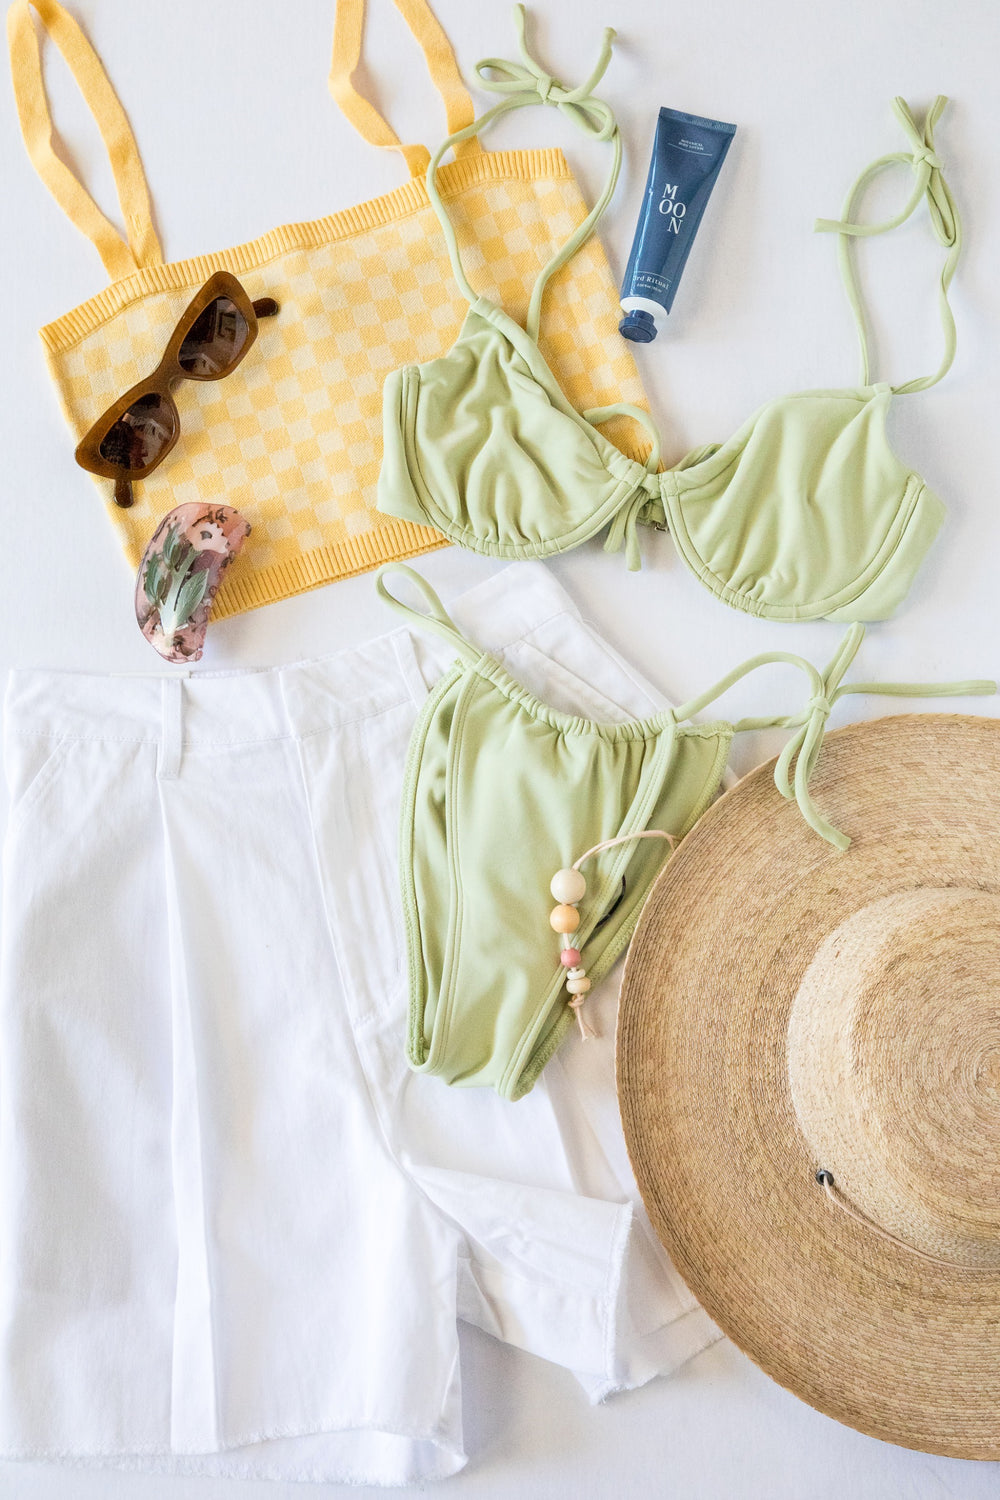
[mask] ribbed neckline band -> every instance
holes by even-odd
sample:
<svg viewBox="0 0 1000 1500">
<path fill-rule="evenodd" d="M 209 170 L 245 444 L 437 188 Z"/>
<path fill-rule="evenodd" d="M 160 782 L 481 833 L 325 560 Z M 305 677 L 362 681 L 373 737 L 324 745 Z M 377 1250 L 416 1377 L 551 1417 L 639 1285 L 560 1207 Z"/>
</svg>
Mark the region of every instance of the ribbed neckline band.
<svg viewBox="0 0 1000 1500">
<path fill-rule="evenodd" d="M 243 575 L 234 568 L 225 579 L 213 604 L 212 618 L 216 620 L 239 614 L 322 586 L 328 583 L 370 571 L 384 562 L 419 555 L 448 545 L 447 539 L 438 532 L 406 522 L 394 522 L 342 542 L 310 550 L 268 567 L 249 569 Z"/>
<path fill-rule="evenodd" d="M 66 350 L 141 296 L 153 292 L 199 286 L 221 269 L 239 275 L 293 250 L 317 247 L 403 218 L 431 206 L 424 177 L 413 178 L 387 194 L 318 220 L 281 226 L 258 239 L 213 254 L 149 266 L 116 282 L 39 331 L 46 349 L 53 354 Z M 573 179 L 567 162 L 560 148 L 487 152 L 441 167 L 437 178 L 444 197 L 453 197 L 478 184 L 502 180 Z"/>
</svg>

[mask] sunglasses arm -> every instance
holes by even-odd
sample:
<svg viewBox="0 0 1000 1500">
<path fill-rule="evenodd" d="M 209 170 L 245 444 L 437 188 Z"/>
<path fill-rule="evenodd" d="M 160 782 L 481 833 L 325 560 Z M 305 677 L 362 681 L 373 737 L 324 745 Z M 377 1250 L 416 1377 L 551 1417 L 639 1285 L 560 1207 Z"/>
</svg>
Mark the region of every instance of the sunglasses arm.
<svg viewBox="0 0 1000 1500">
<path fill-rule="evenodd" d="M 252 304 L 255 315 L 258 319 L 262 318 L 275 316 L 279 311 L 279 305 L 275 299 L 267 297 L 254 300 Z"/>
</svg>

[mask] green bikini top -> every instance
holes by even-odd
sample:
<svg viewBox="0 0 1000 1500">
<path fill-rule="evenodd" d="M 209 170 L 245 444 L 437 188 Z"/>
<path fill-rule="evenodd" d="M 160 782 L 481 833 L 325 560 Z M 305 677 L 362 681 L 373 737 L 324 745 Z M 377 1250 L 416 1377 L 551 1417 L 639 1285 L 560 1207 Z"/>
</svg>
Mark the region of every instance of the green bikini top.
<svg viewBox="0 0 1000 1500">
<path fill-rule="evenodd" d="M 476 66 L 483 86 L 504 96 L 492 109 L 445 141 L 427 168 L 428 193 L 442 226 L 458 286 L 471 305 L 459 337 L 447 355 L 390 375 L 384 391 L 384 457 L 377 496 L 381 511 L 441 530 L 453 543 L 506 559 L 542 557 L 572 548 L 608 526 L 607 550 L 625 547 L 629 568 L 639 567 L 637 522 L 669 529 L 687 567 L 722 600 L 746 612 L 774 619 L 874 620 L 889 617 L 902 601 L 944 515 L 942 503 L 895 455 L 886 436 L 886 416 L 892 395 L 925 389 L 943 377 L 954 357 L 956 331 L 946 296 L 960 250 L 960 223 L 933 144 L 933 130 L 947 100 L 937 97 L 920 129 L 902 98 L 893 103 L 911 149 L 882 156 L 863 172 L 849 193 L 841 220 L 816 223 L 840 236 L 840 263 L 863 354 L 860 385 L 854 388 L 802 392 L 767 402 L 725 444 L 702 447 L 659 473 L 660 444 L 647 413 L 625 404 L 579 413 L 566 401 L 537 344 L 542 296 L 549 280 L 592 233 L 614 190 L 621 162 L 620 131 L 610 108 L 591 94 L 609 63 L 614 32 L 606 31 L 598 64 L 583 85 L 569 90 L 541 70 L 525 46 L 523 6 L 515 10 L 522 62 L 487 59 Z M 435 176 L 444 153 L 510 111 L 539 103 L 555 106 L 593 139 L 611 144 L 613 161 L 603 191 L 588 216 L 537 278 L 524 328 L 470 286 Z M 937 372 L 896 385 L 871 381 L 864 313 L 849 249 L 850 238 L 881 233 L 903 223 L 926 198 L 934 233 L 947 250 L 938 293 L 946 349 Z M 914 190 L 898 215 L 869 226 L 852 220 L 855 201 L 872 176 L 894 163 L 910 164 L 915 174 Z M 653 447 L 645 466 L 624 456 L 596 427 L 625 413 L 649 428 Z M 617 309 L 609 308 L 608 338 L 616 338 Z"/>
<path fill-rule="evenodd" d="M 753 657 L 689 702 L 642 719 L 610 724 L 558 711 L 541 701 L 459 632 L 428 582 L 401 563 L 382 567 L 375 583 L 381 598 L 410 623 L 438 634 L 454 648 L 456 660 L 425 699 L 410 739 L 401 805 L 400 873 L 409 973 L 408 1057 L 412 1067 L 460 1086 L 491 1086 L 511 1101 L 527 1093 L 573 1022 L 576 1000 L 549 916 L 553 899 L 576 903 L 578 895 L 549 885 L 554 874 L 589 861 L 577 923 L 565 924 L 591 983 L 599 982 L 628 942 L 647 894 L 673 843 L 687 834 L 718 791 L 734 733 L 777 726 L 792 732 L 773 772 L 778 791 L 823 841 L 831 858 L 864 829 L 838 830 L 809 790 L 833 705 L 846 694 L 939 695 L 993 693 L 996 682 L 889 684 L 844 681 L 864 635 L 864 626 L 853 624 L 823 672 L 801 657 L 776 651 Z M 799 713 L 696 724 L 688 722 L 737 681 L 764 665 L 785 663 L 805 673 L 809 697 Z M 405 578 L 420 595 L 427 612 L 407 606 L 386 587 L 389 576 Z M 825 857 L 817 840 L 813 860 Z"/>
</svg>

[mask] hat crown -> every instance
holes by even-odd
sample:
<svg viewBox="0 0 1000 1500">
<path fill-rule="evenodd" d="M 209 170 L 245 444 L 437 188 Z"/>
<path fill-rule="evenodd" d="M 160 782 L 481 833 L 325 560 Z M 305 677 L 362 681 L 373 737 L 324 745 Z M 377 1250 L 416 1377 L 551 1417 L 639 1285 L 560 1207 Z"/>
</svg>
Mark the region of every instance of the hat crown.
<svg viewBox="0 0 1000 1500">
<path fill-rule="evenodd" d="M 831 1171 L 841 1194 L 867 1218 L 918 1251 L 971 1267 L 1000 1267 L 1000 1194 L 996 1191 L 1000 1150 L 1000 895 L 979 889 L 925 887 L 884 896 L 857 910 L 826 937 L 802 977 L 789 1017 L 787 1059 L 791 1099 L 814 1167 Z"/>
</svg>

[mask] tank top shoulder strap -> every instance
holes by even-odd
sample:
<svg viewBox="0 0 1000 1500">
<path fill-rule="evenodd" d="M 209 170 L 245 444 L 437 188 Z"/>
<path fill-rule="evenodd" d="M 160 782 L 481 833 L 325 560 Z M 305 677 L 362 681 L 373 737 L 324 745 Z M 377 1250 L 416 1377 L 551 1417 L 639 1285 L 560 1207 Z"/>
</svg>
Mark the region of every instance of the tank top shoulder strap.
<svg viewBox="0 0 1000 1500">
<path fill-rule="evenodd" d="M 893 100 L 893 108 L 912 149 L 883 155 L 870 164 L 850 187 L 840 220 L 818 219 L 814 227 L 818 232 L 837 232 L 840 269 L 858 332 L 862 362 L 862 385 L 870 385 L 870 361 L 865 313 L 850 247 L 851 239 L 881 234 L 902 225 L 926 197 L 933 233 L 946 251 L 938 286 L 939 315 L 944 337 L 944 354 L 936 372 L 890 387 L 897 394 L 926 389 L 941 380 L 951 366 L 956 350 L 955 325 L 947 294 L 961 251 L 961 224 L 957 208 L 943 173 L 941 160 L 934 148 L 934 129 L 948 101 L 946 96 L 938 95 L 929 109 L 920 130 L 906 101 L 899 96 Z M 909 165 L 916 176 L 912 192 L 900 212 L 881 223 L 865 224 L 854 220 L 855 207 L 869 182 L 886 168 L 896 164 Z"/>
<path fill-rule="evenodd" d="M 329 80 L 330 91 L 344 115 L 363 139 L 380 148 L 400 151 L 412 176 L 423 176 L 427 169 L 431 155 L 425 145 L 403 144 L 385 119 L 355 87 L 353 77 L 361 56 L 364 28 L 365 0 L 336 0 L 332 59 Z M 474 108 L 471 97 L 463 82 L 453 50 L 447 36 L 425 0 L 392 0 L 423 52 L 431 79 L 444 101 L 448 134 L 461 132 L 474 119 Z M 469 139 L 458 150 L 466 156 L 477 154 L 481 149 L 477 139 Z"/>
<path fill-rule="evenodd" d="M 134 136 L 124 111 L 91 44 L 76 21 L 56 0 L 16 0 L 8 12 L 8 38 L 14 95 L 27 152 L 40 177 L 72 222 L 93 242 L 111 279 L 119 279 L 163 260 L 153 224 L 150 196 Z M 63 56 L 98 127 L 108 153 L 127 235 L 127 240 L 104 215 L 71 169 L 56 155 L 52 142 L 53 125 L 43 79 L 40 46 L 32 11 Z"/>
<path fill-rule="evenodd" d="M 471 663 L 479 661 L 483 654 L 475 645 L 463 636 L 448 614 L 435 590 L 419 573 L 402 563 L 387 563 L 376 573 L 375 588 L 380 598 L 407 621 L 438 635 L 452 646 L 465 661 Z M 389 574 L 397 574 L 409 579 L 428 607 L 426 612 L 406 604 L 389 590 L 386 580 Z"/>
<path fill-rule="evenodd" d="M 606 70 L 611 57 L 615 30 L 608 28 L 604 31 L 599 58 L 589 77 L 575 89 L 568 89 L 545 72 L 529 53 L 525 36 L 525 8 L 520 3 L 513 8 L 521 58 L 519 62 L 490 57 L 477 63 L 476 72 L 483 89 L 502 96 L 498 103 L 463 128 L 450 134 L 431 158 L 427 171 L 428 194 L 443 230 L 457 285 L 470 303 L 479 300 L 465 273 L 455 233 L 437 184 L 437 170 L 448 149 L 457 151 L 501 116 L 519 108 L 541 104 L 555 106 L 593 140 L 611 142 L 614 154 L 605 185 L 595 205 L 561 248 L 542 269 L 533 289 L 525 326 L 529 336 L 537 342 L 542 299 L 548 281 L 589 238 L 613 195 L 621 167 L 622 149 L 618 124 L 609 106 L 592 94 Z"/>
</svg>

